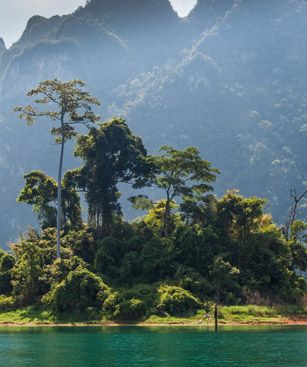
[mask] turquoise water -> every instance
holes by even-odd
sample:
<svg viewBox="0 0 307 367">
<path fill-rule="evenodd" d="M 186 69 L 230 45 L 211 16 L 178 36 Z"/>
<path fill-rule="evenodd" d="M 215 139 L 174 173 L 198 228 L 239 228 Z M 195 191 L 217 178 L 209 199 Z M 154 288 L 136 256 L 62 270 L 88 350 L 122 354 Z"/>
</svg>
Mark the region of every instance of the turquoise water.
<svg viewBox="0 0 307 367">
<path fill-rule="evenodd" d="M 117 327 L 113 328 L 0 328 L 0 366 L 63 367 L 69 366 L 78 367 L 112 366 L 121 367 L 139 366 L 158 367 L 245 367 L 290 367 L 307 366 L 307 327 L 266 328 L 248 329 L 243 328 L 222 330 L 217 334 L 201 328 L 158 328 Z"/>
</svg>

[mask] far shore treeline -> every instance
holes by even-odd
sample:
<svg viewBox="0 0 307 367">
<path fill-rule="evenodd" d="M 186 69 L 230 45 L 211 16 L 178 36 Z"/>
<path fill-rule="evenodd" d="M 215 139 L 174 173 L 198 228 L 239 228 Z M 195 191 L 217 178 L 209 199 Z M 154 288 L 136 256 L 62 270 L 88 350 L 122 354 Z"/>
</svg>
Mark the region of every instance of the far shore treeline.
<svg viewBox="0 0 307 367">
<path fill-rule="evenodd" d="M 58 181 L 38 169 L 24 175 L 25 184 L 18 197 L 18 201 L 32 205 L 41 226 L 40 230 L 29 229 L 11 247 L 11 251 L 0 251 L 0 311 L 33 306 L 60 314 L 73 313 L 96 319 L 101 317 L 122 321 L 139 321 L 151 315 L 189 315 L 200 309 L 209 309 L 211 302 L 230 305 L 299 303 L 306 294 L 306 280 L 303 274 L 307 269 L 306 223 L 295 219 L 286 237 L 281 229 L 264 210 L 266 200 L 258 197 L 243 197 L 237 190 L 231 189 L 218 199 L 214 194 L 214 183 L 220 171 L 202 157 L 195 146 L 180 150 L 164 145 L 157 156 L 148 155 L 140 137 L 135 136 L 121 117 L 100 124 L 90 105 L 100 103 L 83 90 L 84 84 L 80 81 L 61 82 L 56 80 L 42 82 L 37 89 L 30 91 L 29 96 L 36 96 L 35 104 L 43 110 L 29 106 L 15 108 L 30 124 L 40 117 L 51 118 L 56 126 L 51 129 L 64 154 L 65 142 L 72 137 L 76 139 L 75 155 L 83 161 L 79 168 L 62 173 L 60 168 Z M 140 216 L 132 222 L 126 222 L 121 208 L 119 187 L 123 184 L 129 184 L 135 193 L 128 199 L 135 208 L 140 210 Z M 84 136 L 77 133 L 75 126 L 81 123 L 89 128 Z M 81 206 L 80 193 L 87 203 L 85 210 Z M 88 221 L 82 221 L 86 210 Z M 61 251 L 57 251 L 57 243 Z"/>
</svg>

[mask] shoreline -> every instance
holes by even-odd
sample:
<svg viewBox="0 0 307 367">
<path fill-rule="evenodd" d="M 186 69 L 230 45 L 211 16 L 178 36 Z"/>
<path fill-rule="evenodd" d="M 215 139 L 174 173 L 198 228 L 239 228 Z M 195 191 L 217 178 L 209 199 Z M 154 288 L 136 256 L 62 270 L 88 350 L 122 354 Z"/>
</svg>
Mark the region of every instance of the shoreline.
<svg viewBox="0 0 307 367">
<path fill-rule="evenodd" d="M 214 328 L 214 323 L 202 322 L 182 322 L 178 321 L 166 322 L 154 322 L 146 321 L 138 323 L 118 323 L 110 321 L 94 322 L 70 322 L 66 323 L 46 322 L 9 322 L 0 322 L 0 328 L 9 327 L 197 327 Z M 219 327 L 241 327 L 281 326 L 307 326 L 307 318 L 283 318 L 285 319 L 267 322 L 259 320 L 248 322 L 235 322 L 231 321 L 227 322 L 220 321 Z"/>
<path fill-rule="evenodd" d="M 139 321 L 115 321 L 111 319 L 105 314 L 97 314 L 91 318 L 85 314 L 74 315 L 68 314 L 56 314 L 48 310 L 41 308 L 28 307 L 9 311 L 4 311 L 0 312 L 0 328 L 11 327 L 125 327 L 129 326 L 154 328 L 155 327 L 180 327 L 201 328 L 214 329 L 214 317 L 204 313 L 204 310 L 200 310 L 195 314 L 183 316 L 164 316 L 152 315 Z M 251 305 L 245 305 L 241 306 L 220 306 L 219 313 L 218 323 L 221 328 L 226 327 L 248 327 L 267 326 L 307 326 L 307 307 L 288 305 L 278 307 L 274 307 Z"/>
</svg>

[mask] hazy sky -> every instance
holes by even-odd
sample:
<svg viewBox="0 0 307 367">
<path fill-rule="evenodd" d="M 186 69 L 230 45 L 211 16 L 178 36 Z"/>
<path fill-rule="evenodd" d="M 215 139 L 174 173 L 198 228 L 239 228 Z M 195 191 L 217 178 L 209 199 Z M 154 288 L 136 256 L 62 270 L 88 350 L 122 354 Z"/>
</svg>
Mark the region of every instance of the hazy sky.
<svg viewBox="0 0 307 367">
<path fill-rule="evenodd" d="M 29 18 L 33 15 L 40 15 L 48 17 L 58 14 L 60 15 L 72 12 L 79 6 L 85 4 L 86 0 L 0 0 L 0 35 L 4 40 L 8 47 L 20 37 L 24 29 Z M 180 16 L 184 16 L 193 8 L 197 1 L 198 0 L 170 0 L 173 6 Z"/>
</svg>

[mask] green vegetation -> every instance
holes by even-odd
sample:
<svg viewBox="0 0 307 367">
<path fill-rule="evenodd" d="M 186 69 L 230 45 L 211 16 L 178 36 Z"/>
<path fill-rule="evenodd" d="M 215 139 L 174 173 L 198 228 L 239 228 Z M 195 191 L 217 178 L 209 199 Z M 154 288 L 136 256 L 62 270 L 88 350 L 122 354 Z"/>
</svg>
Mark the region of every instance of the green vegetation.
<svg viewBox="0 0 307 367">
<path fill-rule="evenodd" d="M 47 133 L 48 128 L 59 124 L 47 122 L 28 128 L 10 113 L 12 105 L 33 103 L 24 97 L 26 90 L 36 82 L 38 77 L 45 78 L 61 77 L 65 80 L 78 75 L 89 82 L 89 89 L 102 103 L 101 115 L 106 118 L 112 110 L 115 116 L 125 116 L 131 128 L 141 136 L 149 153 L 156 154 L 160 145 L 169 145 L 180 151 L 192 144 L 199 149 L 203 158 L 207 159 L 222 172 L 214 186 L 215 191 L 220 197 L 229 188 L 239 188 L 244 195 L 265 197 L 270 200 L 269 209 L 276 223 L 285 224 L 292 200 L 289 196 L 290 188 L 296 188 L 298 195 L 306 189 L 307 173 L 306 144 L 307 125 L 306 114 L 306 87 L 307 63 L 300 62 L 307 58 L 307 9 L 306 2 L 301 0 L 279 0 L 277 5 L 271 1 L 240 1 L 240 5 L 233 7 L 233 0 L 213 1 L 200 0 L 187 20 L 182 22 L 172 9 L 168 0 L 150 1 L 121 0 L 111 1 L 90 0 L 86 6 L 67 16 L 47 18 L 35 16 L 28 23 L 23 36 L 8 50 L 0 43 L 0 119 L 2 126 L 0 137 L 0 186 L 2 190 L 0 213 L 0 243 L 4 246 L 36 221 L 29 207 L 14 202 L 22 184 L 21 171 L 41 169 L 55 177 L 60 147 L 54 147 Z M 74 168 L 79 164 L 71 153 L 71 141 L 65 147 L 65 167 Z M 126 218 L 132 219 L 133 213 L 125 199 L 121 203 Z M 307 220 L 307 211 L 302 207 L 297 213 L 299 218 Z M 204 31 L 212 27 L 217 30 L 204 39 Z M 155 189 L 146 194 L 155 199 L 160 196 Z M 130 188 L 119 187 L 123 195 L 130 195 Z"/>
<path fill-rule="evenodd" d="M 34 103 L 50 108 L 50 110 L 43 109 L 39 110 L 30 105 L 16 107 L 14 111 L 19 112 L 19 117 L 26 120 L 27 124 L 32 125 L 37 118 L 47 118 L 54 122 L 58 123 L 59 127 L 52 127 L 51 132 L 55 137 L 55 142 L 61 146 L 61 150 L 58 173 L 58 177 L 56 189 L 57 195 L 57 209 L 56 214 L 57 236 L 57 257 L 60 257 L 60 232 L 62 224 L 62 210 L 60 210 L 62 203 L 62 176 L 65 142 L 78 134 L 75 130 L 76 125 L 81 124 L 86 126 L 99 120 L 99 116 L 95 115 L 92 111 L 92 105 L 100 105 L 99 101 L 81 88 L 86 84 L 80 80 L 73 80 L 66 82 L 62 82 L 56 79 L 41 82 L 35 89 L 30 90 L 27 94 L 30 97 L 35 97 Z M 27 198 L 27 195 L 23 195 L 26 191 L 21 194 L 20 201 L 26 201 L 30 199 L 29 203 L 33 204 L 41 213 L 45 208 L 46 197 L 42 204 L 36 195 L 37 202 L 31 202 L 31 198 Z M 40 177 L 45 181 L 52 185 L 52 180 L 45 177 Z M 54 192 L 56 187 L 50 188 L 46 191 Z M 31 173 L 28 178 L 31 180 Z"/>
<path fill-rule="evenodd" d="M 173 318 L 196 320 L 199 315 L 211 312 L 213 302 L 233 307 L 220 307 L 220 319 L 238 321 L 256 318 L 276 318 L 292 312 L 281 307 L 243 306 L 247 304 L 272 305 L 299 304 L 306 293 L 307 287 L 303 272 L 307 270 L 306 225 L 294 220 L 289 240 L 264 210 L 265 200 L 257 197 L 244 198 L 237 190 L 230 190 L 220 199 L 212 194 L 214 182 L 219 171 L 201 157 L 197 149 L 189 147 L 181 151 L 168 147 L 162 147 L 159 156 L 149 156 L 140 138 L 134 135 L 123 119 L 113 119 L 89 129 L 88 134 L 78 136 L 75 154 L 83 160 L 81 167 L 65 173 L 61 186 L 63 191 L 61 202 L 61 258 L 57 258 L 57 182 L 40 170 L 25 174 L 25 185 L 17 199 L 32 205 L 41 222 L 40 231 L 29 229 L 11 248 L 11 253 L 0 251 L 0 309 L 8 315 L 27 318 L 33 311 L 33 319 L 44 319 L 39 310 L 54 320 L 112 320 L 122 322 L 169 320 Z M 124 220 L 120 201 L 120 187 L 123 183 L 131 185 L 131 191 L 145 188 L 149 194 L 152 187 L 160 188 L 161 196 L 154 199 L 139 192 L 130 199 L 135 208 L 142 209 L 145 214 L 129 224 Z M 80 191 L 87 204 L 88 222 L 83 224 Z"/>
<path fill-rule="evenodd" d="M 176 286 L 160 286 L 158 290 L 159 298 L 159 302 L 157 306 L 158 310 L 170 315 L 177 315 L 192 314 L 196 311 L 202 307 L 201 302 L 188 291 Z"/>
<path fill-rule="evenodd" d="M 65 324 L 70 325 L 74 324 L 83 325 L 94 324 L 110 325 L 110 323 L 118 324 L 137 323 L 141 325 L 180 325 L 203 326 L 213 326 L 214 320 L 212 313 L 205 314 L 203 310 L 198 311 L 192 315 L 170 316 L 166 316 L 152 315 L 144 318 L 144 314 L 139 315 L 131 314 L 131 309 L 137 309 L 142 310 L 140 306 L 129 307 L 129 313 L 125 308 L 125 318 L 110 318 L 104 311 L 99 314 L 95 313 L 80 314 L 76 313 L 56 313 L 45 308 L 29 307 L 12 311 L 0 311 L 0 324 L 7 324 L 26 325 L 30 324 L 35 325 L 48 325 Z M 307 308 L 295 305 L 274 307 L 270 306 L 240 305 L 242 306 L 221 306 L 219 312 L 219 325 L 243 325 L 248 324 L 253 325 L 286 324 L 294 322 L 306 321 L 307 313 Z M 133 302 L 131 303 L 140 304 L 142 302 Z M 129 315 L 129 320 L 126 316 Z"/>
<path fill-rule="evenodd" d="M 84 313 L 88 311 L 88 309 L 96 311 L 100 310 L 102 305 L 109 295 L 110 291 L 109 287 L 104 284 L 100 277 L 92 273 L 86 269 L 79 268 L 69 272 L 66 278 L 60 283 L 53 287 L 50 293 L 44 296 L 44 301 L 52 306 L 57 313 L 66 312 L 75 312 Z"/>
<path fill-rule="evenodd" d="M 241 305 L 239 306 L 222 306 L 219 310 L 219 324 L 223 325 L 242 324 L 250 324 L 254 325 L 261 324 L 285 324 L 306 319 L 307 315 L 307 308 L 295 305 L 281 306 L 268 306 L 246 305 Z M 171 316 L 167 317 L 152 316 L 146 320 L 147 323 L 154 324 L 170 324 L 213 325 L 214 321 L 212 314 L 207 314 L 210 316 L 204 318 L 204 311 L 199 311 L 191 317 L 175 317 Z"/>
</svg>

